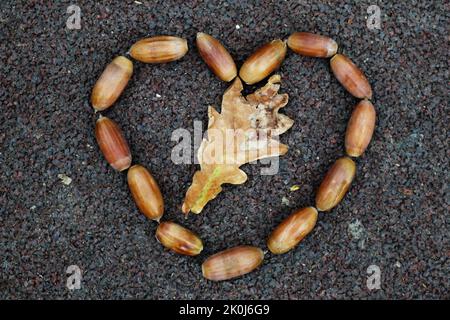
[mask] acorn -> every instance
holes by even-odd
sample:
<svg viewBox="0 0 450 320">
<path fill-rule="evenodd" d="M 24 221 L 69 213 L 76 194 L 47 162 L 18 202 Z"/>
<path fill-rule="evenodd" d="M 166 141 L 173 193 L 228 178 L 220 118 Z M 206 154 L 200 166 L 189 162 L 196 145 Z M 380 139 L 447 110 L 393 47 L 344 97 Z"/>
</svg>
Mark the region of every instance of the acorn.
<svg viewBox="0 0 450 320">
<path fill-rule="evenodd" d="M 259 248 L 251 246 L 239 246 L 228 249 L 215 254 L 206 259 L 202 265 L 202 273 L 205 278 L 214 281 L 219 281 L 226 280 L 238 277 L 248 273 L 257 268 L 262 262 L 264 258 L 264 252 Z"/>
<path fill-rule="evenodd" d="M 279 68 L 285 57 L 287 49 L 285 41 L 278 39 L 264 45 L 258 49 L 243 63 L 239 72 L 240 78 L 248 84 L 253 84 L 262 80 L 274 71 Z"/>
<path fill-rule="evenodd" d="M 237 76 L 237 70 L 236 65 L 233 59 L 229 53 L 226 49 L 218 40 L 211 36 L 205 33 L 199 32 L 197 35 L 196 42 L 199 53 L 202 58 L 209 67 L 218 78 L 224 81 L 229 82 Z"/>
<path fill-rule="evenodd" d="M 364 98 L 371 99 L 372 97 L 372 90 L 370 85 L 367 79 L 361 70 L 347 57 L 341 54 L 336 54 L 330 61 L 330 65 L 332 70 L 334 74 L 337 79 L 347 91 L 355 97 L 362 99 Z"/>
<path fill-rule="evenodd" d="M 347 157 L 339 158 L 328 171 L 319 188 L 316 195 L 316 208 L 320 211 L 328 211 L 335 207 L 342 199 L 348 190 L 355 176 L 356 170 L 356 166 L 353 160 Z"/>
<path fill-rule="evenodd" d="M 169 249 L 177 253 L 190 256 L 194 256 L 200 254 L 203 249 L 203 244 L 199 236 L 194 233 L 188 229 L 180 225 L 173 222 L 163 222 L 159 224 L 156 233 L 156 237 L 159 242 L 164 246 Z"/>
<path fill-rule="evenodd" d="M 162 195 L 156 181 L 147 169 L 140 165 L 133 165 L 128 171 L 127 178 L 130 191 L 138 209 L 146 216 L 150 219 L 159 221 L 164 212 L 164 204 Z"/>
<path fill-rule="evenodd" d="M 187 40 L 182 38 L 171 36 L 154 36 L 156 37 L 145 38 L 138 41 L 130 47 L 130 56 L 137 60 L 146 63 L 165 63 L 174 61 L 182 58 L 187 53 L 188 49 Z"/>
<path fill-rule="evenodd" d="M 376 112 L 372 103 L 368 100 L 362 100 L 356 106 L 353 111 L 347 127 L 345 138 L 345 147 L 348 155 L 354 157 L 358 157 L 362 155 L 370 143 L 375 128 L 376 116 Z"/>
<path fill-rule="evenodd" d="M 311 232 L 315 225 L 317 220 L 318 214 L 317 210 L 313 207 L 308 207 L 296 211 L 285 219 L 276 227 L 268 238 L 267 245 L 270 251 L 275 254 L 282 254 L 287 252 L 293 248 L 304 238 Z"/>
<path fill-rule="evenodd" d="M 113 105 L 129 82 L 133 72 L 133 65 L 131 61 L 125 57 L 121 56 L 117 56 L 110 64 L 109 63 L 95 84 L 91 94 L 91 103 L 94 109 L 98 111 L 101 111 L 106 109 Z"/>
<path fill-rule="evenodd" d="M 287 43 L 288 47 L 296 53 L 301 55 L 313 57 L 327 58 L 332 56 L 336 54 L 338 48 L 338 44 L 332 39 L 328 37 L 316 34 L 305 32 L 297 32 L 289 36 Z"/>
<path fill-rule="evenodd" d="M 131 164 L 132 157 L 127 142 L 124 137 L 122 132 L 117 124 L 112 120 L 101 115 L 100 118 L 96 121 L 95 134 L 98 145 L 108 163 L 117 171 L 122 171 L 127 169 Z"/>
</svg>

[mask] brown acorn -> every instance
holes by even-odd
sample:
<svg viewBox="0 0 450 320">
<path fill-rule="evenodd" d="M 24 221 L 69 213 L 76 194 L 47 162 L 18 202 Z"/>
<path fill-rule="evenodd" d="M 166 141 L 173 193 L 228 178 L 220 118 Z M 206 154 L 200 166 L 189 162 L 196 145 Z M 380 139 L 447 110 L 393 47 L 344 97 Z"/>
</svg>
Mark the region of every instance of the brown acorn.
<svg viewBox="0 0 450 320">
<path fill-rule="evenodd" d="M 239 72 L 240 78 L 248 84 L 253 84 L 262 80 L 278 68 L 279 68 L 285 57 L 287 49 L 285 41 L 278 39 L 264 45 L 255 51 L 243 64 Z"/>
<path fill-rule="evenodd" d="M 354 96 L 361 99 L 365 98 L 370 99 L 372 98 L 372 90 L 370 85 L 367 79 L 361 70 L 347 57 L 341 54 L 336 54 L 330 61 L 331 68 L 334 74 L 337 79 L 348 92 Z"/>
<path fill-rule="evenodd" d="M 125 57 L 119 56 L 114 59 L 105 69 L 95 84 L 91 94 L 91 103 L 94 109 L 98 111 L 104 110 L 110 107 L 118 98 L 128 83 L 133 73 L 133 65 L 131 61 Z"/>
<path fill-rule="evenodd" d="M 219 281 L 226 280 L 241 276 L 250 272 L 257 268 L 262 262 L 264 258 L 264 254 L 262 250 L 256 247 L 248 246 L 239 246 L 237 247 L 231 248 L 215 254 L 206 259 L 202 265 L 202 273 L 205 278 L 214 281 Z"/>
<path fill-rule="evenodd" d="M 218 78 L 224 81 L 229 82 L 237 76 L 237 70 L 236 65 L 233 59 L 229 53 L 226 49 L 218 40 L 207 34 L 199 32 L 197 36 L 196 42 L 198 50 L 201 56 L 205 62 Z"/>
<path fill-rule="evenodd" d="M 358 157 L 363 154 L 370 142 L 374 131 L 376 119 L 376 112 L 372 103 L 368 100 L 362 100 L 357 105 L 353 111 L 347 127 L 345 139 L 345 147 L 348 155 L 354 157 Z"/>
<path fill-rule="evenodd" d="M 329 170 L 323 180 L 316 194 L 316 208 L 320 211 L 328 211 L 335 207 L 342 199 L 348 190 L 355 176 L 356 170 L 356 165 L 349 157 L 343 157 L 338 159 Z"/>
<path fill-rule="evenodd" d="M 126 140 L 125 139 L 122 132 L 117 124 L 112 120 L 106 117 L 101 116 L 96 122 L 95 134 L 99 147 L 108 163 L 117 171 L 122 171 L 128 168 L 131 164 L 132 157 Z"/>
<path fill-rule="evenodd" d="M 194 256 L 200 254 L 203 249 L 203 244 L 200 238 L 194 233 L 188 229 L 177 224 L 173 222 L 163 222 L 159 224 L 156 233 L 156 237 L 160 243 L 169 249 L 177 253 L 190 256 Z"/>
<path fill-rule="evenodd" d="M 317 220 L 318 214 L 317 210 L 313 207 L 308 207 L 299 210 L 289 216 L 277 226 L 268 238 L 267 245 L 270 251 L 275 254 L 279 254 L 286 253 L 297 245 L 305 236 L 311 232 L 315 225 Z"/>
<path fill-rule="evenodd" d="M 287 43 L 290 49 L 298 54 L 306 56 L 315 57 L 327 58 L 332 56 L 336 54 L 338 48 L 338 44 L 332 39 L 328 37 L 316 34 L 305 32 L 297 32 L 289 36 Z"/>
<path fill-rule="evenodd" d="M 156 37 L 145 38 L 138 41 L 130 47 L 130 56 L 137 60 L 146 63 L 165 63 L 177 60 L 183 57 L 188 52 L 188 47 L 186 39 L 172 36 L 154 36 Z"/>
<path fill-rule="evenodd" d="M 140 165 L 133 165 L 128 171 L 127 178 L 130 191 L 137 206 L 144 215 L 153 220 L 159 221 L 164 212 L 164 204 L 162 195 L 156 181 L 147 169 Z"/>
</svg>

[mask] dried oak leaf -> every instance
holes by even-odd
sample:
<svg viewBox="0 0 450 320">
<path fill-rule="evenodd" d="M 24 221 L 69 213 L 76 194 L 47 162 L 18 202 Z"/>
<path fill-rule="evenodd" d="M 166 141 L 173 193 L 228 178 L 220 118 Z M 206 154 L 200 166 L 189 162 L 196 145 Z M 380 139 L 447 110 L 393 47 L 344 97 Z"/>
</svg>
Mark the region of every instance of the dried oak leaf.
<svg viewBox="0 0 450 320">
<path fill-rule="evenodd" d="M 279 143 L 276 137 L 287 131 L 293 124 L 293 120 L 285 115 L 278 113 L 279 109 L 285 106 L 288 101 L 288 94 L 278 94 L 280 75 L 273 75 L 265 86 L 244 98 L 241 93 L 243 86 L 240 79 L 236 78 L 232 85 L 227 89 L 223 96 L 221 114 L 212 107 L 207 108 L 209 120 L 208 124 L 207 137 L 203 139 L 197 154 L 201 169 L 194 174 L 192 184 L 187 191 L 182 210 L 186 215 L 190 211 L 198 214 L 210 200 L 214 199 L 222 190 L 221 185 L 225 183 L 234 184 L 242 184 L 248 179 L 245 172 L 239 169 L 240 165 L 263 158 L 284 155 L 288 149 L 286 145 Z"/>
</svg>

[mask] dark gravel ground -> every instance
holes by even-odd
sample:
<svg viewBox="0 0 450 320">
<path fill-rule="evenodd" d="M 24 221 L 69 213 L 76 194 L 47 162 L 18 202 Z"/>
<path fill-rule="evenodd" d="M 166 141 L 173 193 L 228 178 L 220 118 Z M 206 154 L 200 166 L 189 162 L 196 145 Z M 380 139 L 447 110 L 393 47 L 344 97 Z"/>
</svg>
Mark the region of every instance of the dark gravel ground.
<svg viewBox="0 0 450 320">
<path fill-rule="evenodd" d="M 449 47 L 448 43 L 449 7 L 448 1 L 206 1 L 102 1 L 35 1 L 1 1 L 0 134 L 0 297 L 5 299 L 28 298 L 60 298 L 234 299 L 449 298 L 450 274 L 448 162 L 449 94 Z M 184 221 L 179 208 L 197 165 L 175 165 L 169 157 L 176 143 L 170 139 L 173 129 L 186 128 L 192 132 L 194 119 L 207 123 L 206 105 L 220 105 L 221 95 L 228 85 L 213 77 L 194 48 L 195 33 L 202 30 L 222 40 L 240 64 L 255 48 L 274 38 L 283 38 L 298 30 L 324 33 L 337 39 L 342 49 L 366 72 L 375 92 L 374 101 L 378 114 L 377 129 L 368 151 L 358 161 L 357 177 L 346 199 L 331 213 L 321 214 L 314 232 L 292 252 L 279 256 L 267 255 L 263 267 L 245 277 L 219 284 L 202 279 L 200 265 L 207 255 L 240 243 L 265 247 L 265 239 L 275 225 L 296 208 L 314 204 L 314 192 L 330 164 L 343 153 L 343 138 L 347 121 L 356 100 L 344 91 L 331 74 L 327 61 L 301 57 L 290 53 L 280 70 L 283 82 L 281 91 L 290 94 L 290 102 L 284 112 L 296 121 L 292 129 L 280 139 L 291 147 L 280 163 L 279 175 L 260 176 L 261 165 L 244 165 L 250 179 L 242 186 L 230 186 L 199 215 Z M 136 65 L 134 77 L 118 103 L 104 114 L 119 122 L 130 142 L 135 161 L 149 167 L 160 184 L 166 203 L 165 218 L 179 221 L 201 234 L 206 250 L 197 259 L 179 256 L 164 250 L 154 237 L 156 225 L 138 212 L 128 192 L 125 174 L 112 171 L 100 154 L 93 133 L 95 116 L 89 104 L 90 90 L 106 64 L 117 55 L 125 53 L 134 41 L 147 35 L 168 34 L 187 37 L 191 51 L 180 61 L 165 65 Z M 70 291 L 66 288 L 67 266 L 78 265 L 84 272 L 80 290 Z M 66 29 L 67 7 L 76 2 L 82 13 L 81 30 Z M 381 6 L 382 30 L 368 30 L 366 23 L 368 5 Z M 381 271 L 381 290 L 369 290 L 366 285 L 368 266 L 377 265 Z M 59 173 L 71 177 L 72 183 L 65 186 L 58 177 Z M 297 192 L 288 190 L 295 183 L 301 187 Z"/>
</svg>

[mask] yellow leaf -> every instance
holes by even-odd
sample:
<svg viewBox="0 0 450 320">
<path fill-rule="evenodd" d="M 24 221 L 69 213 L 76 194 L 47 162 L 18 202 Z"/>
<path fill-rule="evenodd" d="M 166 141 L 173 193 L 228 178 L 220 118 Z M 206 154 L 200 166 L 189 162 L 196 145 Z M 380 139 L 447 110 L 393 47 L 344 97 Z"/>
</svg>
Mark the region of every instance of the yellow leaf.
<svg viewBox="0 0 450 320">
<path fill-rule="evenodd" d="M 284 155 L 288 149 L 286 145 L 279 143 L 277 137 L 288 130 L 293 124 L 293 120 L 285 115 L 278 113 L 279 109 L 285 106 L 288 101 L 288 94 L 278 94 L 280 75 L 273 75 L 265 86 L 244 98 L 241 93 L 243 86 L 241 80 L 237 77 L 223 95 L 221 114 L 212 107 L 207 108 L 209 120 L 208 124 L 207 137 L 203 139 L 197 154 L 201 168 L 194 175 L 192 184 L 187 191 L 182 210 L 186 214 L 191 211 L 198 214 L 210 200 L 214 199 L 222 190 L 221 185 L 226 183 L 233 184 L 243 184 L 247 179 L 247 174 L 238 168 L 246 163 L 269 157 Z"/>
</svg>

